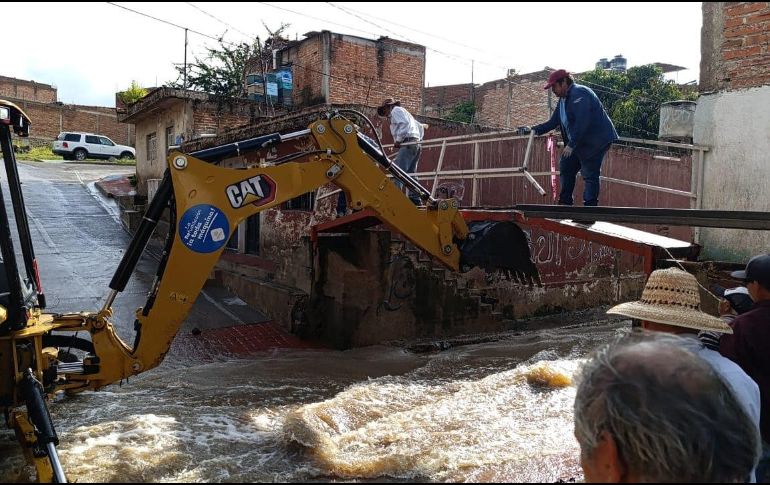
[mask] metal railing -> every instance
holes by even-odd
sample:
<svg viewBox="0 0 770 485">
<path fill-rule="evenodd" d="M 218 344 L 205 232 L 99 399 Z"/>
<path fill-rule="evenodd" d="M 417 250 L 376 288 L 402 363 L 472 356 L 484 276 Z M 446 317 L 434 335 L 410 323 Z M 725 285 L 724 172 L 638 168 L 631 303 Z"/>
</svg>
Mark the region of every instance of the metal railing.
<svg viewBox="0 0 770 485">
<path fill-rule="evenodd" d="M 419 180 L 432 180 L 431 196 L 435 196 L 439 180 L 465 179 L 470 178 L 472 182 L 471 197 L 471 205 L 477 206 L 479 202 L 479 185 L 481 180 L 494 178 L 525 177 L 542 196 L 546 193 L 534 177 L 559 175 L 559 171 L 529 172 L 528 166 L 532 151 L 532 146 L 535 138 L 533 132 L 529 135 L 516 135 L 509 132 L 494 132 L 446 137 L 401 144 L 403 146 L 421 143 L 423 149 L 441 148 L 435 170 L 412 173 L 413 177 Z M 605 176 L 600 176 L 603 181 L 690 198 L 690 208 L 702 208 L 703 173 L 704 153 L 709 149 L 705 146 L 621 137 L 620 142 L 651 147 L 673 148 L 690 151 L 692 155 L 690 191 L 682 190 Z M 521 166 L 490 168 L 481 168 L 480 146 L 484 144 L 516 140 L 528 138 L 526 150 Z M 459 147 L 473 145 L 473 155 L 472 168 L 466 169 L 442 170 L 448 147 Z M 653 158 L 662 160 L 679 161 L 679 158 L 656 154 Z M 340 191 L 337 189 L 317 195 L 317 200 L 336 194 Z M 394 145 L 383 145 L 388 148 Z"/>
</svg>

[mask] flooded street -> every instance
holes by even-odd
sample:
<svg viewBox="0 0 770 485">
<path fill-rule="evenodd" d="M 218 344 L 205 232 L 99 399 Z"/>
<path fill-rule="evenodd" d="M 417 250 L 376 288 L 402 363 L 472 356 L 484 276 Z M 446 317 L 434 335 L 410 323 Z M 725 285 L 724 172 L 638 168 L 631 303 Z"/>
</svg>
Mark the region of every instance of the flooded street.
<svg viewBox="0 0 770 485">
<path fill-rule="evenodd" d="M 391 345 L 343 351 L 323 350 L 280 350 L 251 354 L 246 360 L 192 351 L 191 328 L 227 327 L 260 320 L 211 288 L 199 298 L 166 360 L 158 368 L 102 391 L 57 398 L 50 408 L 60 440 L 60 458 L 71 482 L 162 482 L 371 481 L 378 480 L 423 481 L 550 482 L 581 479 L 577 444 L 572 435 L 573 376 L 582 357 L 628 325 L 596 311 L 528 322 L 530 330 L 500 335 L 497 341 L 453 347 L 441 352 L 416 354 Z M 88 185 L 105 174 L 105 168 L 71 165 L 25 164 L 20 167 L 43 283 L 51 302 L 47 311 L 93 310 L 103 301 L 108 281 L 129 239 L 110 210 Z M 144 257 L 130 286 L 115 302 L 115 322 L 121 335 L 130 339 L 133 311 L 143 303 L 154 269 L 153 260 Z M 30 481 L 35 473 L 26 466 L 12 431 L 0 429 L 0 481 Z"/>
<path fill-rule="evenodd" d="M 572 406 L 575 389 L 570 383 L 580 357 L 628 326 L 624 323 L 606 322 L 506 336 L 498 342 L 464 346 L 429 355 L 415 355 L 394 347 L 375 347 L 346 351 L 275 351 L 248 359 L 194 364 L 179 355 L 171 356 L 162 366 L 123 385 L 59 400 L 51 409 L 61 439 L 60 454 L 70 480 L 82 482 L 169 481 L 174 482 L 235 482 L 394 479 L 414 481 L 551 481 L 581 479 L 577 444 L 572 435 Z M 3 481 L 28 479 L 14 442 L 6 431 L 0 450 Z"/>
</svg>

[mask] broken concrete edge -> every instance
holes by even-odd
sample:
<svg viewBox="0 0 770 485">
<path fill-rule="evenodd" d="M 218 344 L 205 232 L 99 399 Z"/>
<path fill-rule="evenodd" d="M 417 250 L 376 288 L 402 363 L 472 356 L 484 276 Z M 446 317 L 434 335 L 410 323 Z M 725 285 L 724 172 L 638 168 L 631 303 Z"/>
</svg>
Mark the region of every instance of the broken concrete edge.
<svg viewBox="0 0 770 485">
<path fill-rule="evenodd" d="M 117 199 L 121 197 L 132 196 L 136 195 L 136 191 L 130 182 L 131 175 L 127 175 L 119 176 L 111 175 L 95 181 L 96 188 L 105 196 L 110 198 Z"/>
<path fill-rule="evenodd" d="M 508 330 L 490 334 L 466 334 L 442 338 L 438 337 L 414 340 L 396 340 L 382 343 L 386 345 L 401 348 L 409 352 L 419 354 L 445 351 L 453 348 L 472 345 L 504 341 L 519 337 L 525 333 L 556 329 L 587 328 L 610 323 L 620 324 L 627 321 L 630 330 L 632 321 L 627 317 L 610 315 L 605 313 L 612 305 L 604 306 L 555 314 L 510 321 Z M 563 323 L 566 318 L 576 322 L 567 324 Z"/>
</svg>

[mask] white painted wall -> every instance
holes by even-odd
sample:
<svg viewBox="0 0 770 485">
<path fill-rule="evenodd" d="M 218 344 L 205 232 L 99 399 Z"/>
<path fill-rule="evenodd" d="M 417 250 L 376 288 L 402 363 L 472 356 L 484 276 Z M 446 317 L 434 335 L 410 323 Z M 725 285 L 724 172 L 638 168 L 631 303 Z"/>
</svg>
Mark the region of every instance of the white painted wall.
<svg viewBox="0 0 770 485">
<path fill-rule="evenodd" d="M 702 209 L 770 211 L 770 85 L 746 90 L 724 92 L 702 95 L 698 100 L 693 138 L 694 143 L 711 147 L 704 157 L 704 178 Z M 704 256 L 709 259 L 727 261 L 744 262 L 753 255 L 770 252 L 770 231 L 751 231 L 730 229 L 704 228 L 700 234 L 700 242 L 704 247 Z"/>
</svg>

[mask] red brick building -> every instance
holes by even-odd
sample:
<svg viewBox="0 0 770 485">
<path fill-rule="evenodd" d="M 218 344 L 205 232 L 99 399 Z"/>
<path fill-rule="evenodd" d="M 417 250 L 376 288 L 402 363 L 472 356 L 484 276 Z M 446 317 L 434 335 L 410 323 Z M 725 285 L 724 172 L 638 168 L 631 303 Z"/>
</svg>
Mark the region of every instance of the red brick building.
<svg viewBox="0 0 770 485">
<path fill-rule="evenodd" d="M 57 90 L 53 86 L 46 84 L 4 76 L 0 76 L 0 97 L 5 99 L 10 98 L 21 100 L 45 103 L 52 103 L 57 101 Z"/>
<path fill-rule="evenodd" d="M 315 104 L 359 104 L 376 107 L 386 96 L 401 100 L 402 106 L 413 112 L 419 112 L 422 106 L 423 88 L 425 81 L 425 47 L 384 37 L 375 40 L 325 31 L 307 33 L 305 39 L 291 43 L 276 54 L 276 68 L 291 66 L 293 81 L 293 105 L 298 106 L 307 106 Z"/>
<path fill-rule="evenodd" d="M 553 68 L 546 68 L 540 71 L 519 75 L 514 74 L 506 78 L 488 82 L 481 85 L 463 84 L 431 87 L 425 88 L 423 114 L 442 117 L 447 115 L 457 104 L 473 100 L 476 107 L 475 122 L 481 125 L 501 129 L 508 129 L 526 125 L 531 125 L 543 122 L 550 114 L 553 101 L 550 92 L 542 90 L 542 87 Z"/>
<path fill-rule="evenodd" d="M 114 108 L 79 105 L 67 105 L 57 101 L 57 89 L 51 85 L 9 77 L 0 76 L 0 98 L 9 100 L 22 108 L 32 120 L 29 142 L 34 145 L 48 145 L 63 131 L 73 131 L 92 132 L 107 136 L 118 144 L 134 145 L 134 131 L 132 126 L 120 123 L 117 118 Z"/>
<path fill-rule="evenodd" d="M 476 84 L 468 83 L 463 84 L 447 85 L 424 88 L 423 101 L 422 114 L 442 118 L 451 113 L 452 109 L 459 104 L 473 100 L 475 95 Z"/>
</svg>

